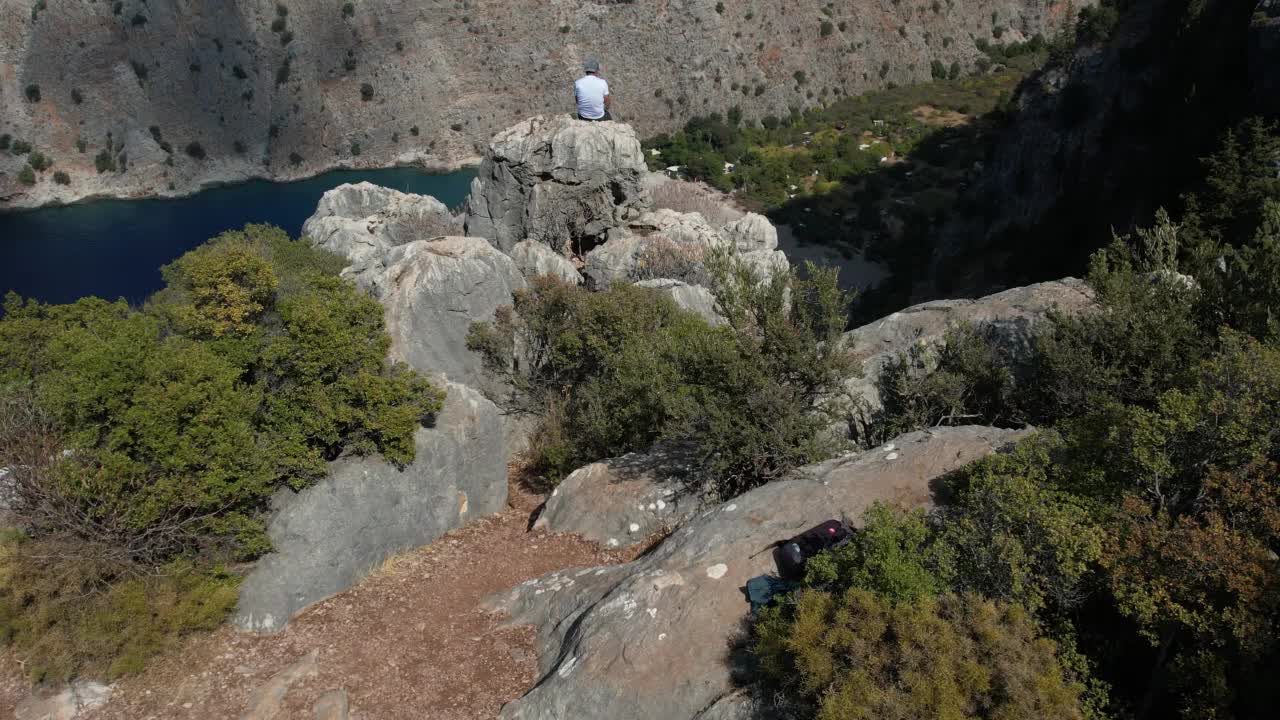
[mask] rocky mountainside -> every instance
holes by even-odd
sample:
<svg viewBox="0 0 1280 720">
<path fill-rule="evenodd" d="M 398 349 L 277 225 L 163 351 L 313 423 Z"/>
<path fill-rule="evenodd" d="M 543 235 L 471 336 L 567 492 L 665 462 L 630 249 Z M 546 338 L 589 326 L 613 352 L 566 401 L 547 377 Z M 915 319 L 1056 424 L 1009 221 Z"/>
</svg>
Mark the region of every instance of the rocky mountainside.
<svg viewBox="0 0 1280 720">
<path fill-rule="evenodd" d="M 570 86 L 585 56 L 599 56 L 614 90 L 618 115 L 646 134 L 674 127 L 689 117 L 739 106 L 748 118 L 779 115 L 841 95 L 929 78 L 932 61 L 971 67 L 980 56 L 975 41 L 1010 42 L 1056 29 L 1073 3 L 1062 0 L 863 0 L 835 3 L 800 0 L 662 0 L 656 3 L 627 0 L 352 0 L 120 0 L 97 2 L 0 1 L 0 134 L 30 146 L 54 162 L 28 185 L 17 177 L 29 157 L 0 152 L 0 210 L 107 195 L 129 197 L 190 193 L 205 184 L 261 177 L 296 179 L 339 166 L 374 167 L 407 162 L 443 168 L 474 160 L 492 133 L 536 112 L 567 112 L 571 107 Z"/>
<path fill-rule="evenodd" d="M 1013 102 L 1011 122 L 986 161 L 983 175 L 966 195 L 973 212 L 955 217 L 944 230 L 931 268 L 917 285 L 915 297 L 951 297 L 1061 275 L 1064 270 L 1081 271 L 1090 252 L 1110 240 L 1112 227 L 1122 232 L 1136 224 L 1147 224 L 1159 206 L 1177 207 L 1178 198 L 1201 173 L 1200 160 L 1216 149 L 1224 133 L 1250 114 L 1280 112 L 1276 67 L 1280 67 L 1280 5 L 1270 0 L 1137 0 L 1129 2 L 1110 36 L 1083 43 L 1066 61 L 1053 61 L 1023 84 Z"/>
</svg>

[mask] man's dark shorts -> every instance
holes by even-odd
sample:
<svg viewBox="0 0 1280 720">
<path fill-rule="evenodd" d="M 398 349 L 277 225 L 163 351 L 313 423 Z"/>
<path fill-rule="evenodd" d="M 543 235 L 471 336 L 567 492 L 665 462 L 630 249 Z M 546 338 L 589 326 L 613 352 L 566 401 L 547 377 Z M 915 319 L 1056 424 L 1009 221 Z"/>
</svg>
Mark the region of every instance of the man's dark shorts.
<svg viewBox="0 0 1280 720">
<path fill-rule="evenodd" d="M 611 121 L 612 119 L 610 114 L 607 109 L 604 114 L 601 118 L 588 118 L 578 115 L 578 118 L 581 120 L 594 122 L 595 121 Z"/>
</svg>

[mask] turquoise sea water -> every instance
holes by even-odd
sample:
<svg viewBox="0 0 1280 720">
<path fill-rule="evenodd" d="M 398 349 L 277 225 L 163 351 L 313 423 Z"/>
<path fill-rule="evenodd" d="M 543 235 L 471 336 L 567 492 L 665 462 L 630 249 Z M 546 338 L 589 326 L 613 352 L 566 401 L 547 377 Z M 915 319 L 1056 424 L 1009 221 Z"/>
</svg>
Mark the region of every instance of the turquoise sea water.
<svg viewBox="0 0 1280 720">
<path fill-rule="evenodd" d="M 0 214 L 0 296 L 10 291 L 48 302 L 65 303 L 90 295 L 111 299 L 122 297 L 136 304 L 163 286 L 159 268 L 216 234 L 251 223 L 277 224 L 295 237 L 325 191 L 345 183 L 366 181 L 408 192 L 433 195 L 452 208 L 464 200 L 475 171 L 466 170 L 444 175 L 430 174 L 409 167 L 367 171 L 337 171 L 294 183 L 258 181 L 209 189 L 183 199 L 105 200 L 32 211 Z"/>
</svg>

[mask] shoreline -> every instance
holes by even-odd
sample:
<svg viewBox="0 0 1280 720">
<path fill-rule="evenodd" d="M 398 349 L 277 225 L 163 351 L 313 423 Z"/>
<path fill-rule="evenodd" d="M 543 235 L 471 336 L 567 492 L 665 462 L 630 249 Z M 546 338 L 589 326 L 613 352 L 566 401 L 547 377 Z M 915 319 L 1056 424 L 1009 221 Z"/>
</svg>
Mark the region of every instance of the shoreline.
<svg viewBox="0 0 1280 720">
<path fill-rule="evenodd" d="M 234 179 L 213 179 L 179 189 L 158 193 L 131 195 L 126 192 L 97 192 L 84 195 L 71 200 L 52 199 L 38 203 L 23 205 L 0 203 L 0 216 L 82 205 L 111 200 L 131 202 L 138 201 L 184 199 L 208 190 L 260 181 L 278 184 L 287 184 L 306 181 L 334 172 L 378 171 L 400 169 L 417 169 L 428 175 L 445 175 L 480 166 L 480 156 L 469 156 L 446 162 L 398 162 L 384 165 L 354 166 L 344 163 L 339 163 L 321 168 L 314 172 L 285 176 L 270 174 L 250 174 Z"/>
</svg>

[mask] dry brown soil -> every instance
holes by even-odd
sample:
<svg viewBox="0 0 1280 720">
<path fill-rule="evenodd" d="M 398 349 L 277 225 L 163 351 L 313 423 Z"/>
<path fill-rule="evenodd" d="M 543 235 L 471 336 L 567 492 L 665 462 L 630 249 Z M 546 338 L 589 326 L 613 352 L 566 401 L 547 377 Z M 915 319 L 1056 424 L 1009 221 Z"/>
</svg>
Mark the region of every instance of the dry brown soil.
<svg viewBox="0 0 1280 720">
<path fill-rule="evenodd" d="M 119 681 L 109 705 L 85 716 L 92 720 L 142 720 L 150 718 L 242 718 L 254 693 L 280 671 L 316 651 L 316 672 L 293 683 L 274 717 L 280 720 L 314 718 L 314 703 L 329 690 L 345 689 L 350 701 L 350 717 L 364 720 L 401 718 L 447 720 L 494 718 L 503 704 L 524 694 L 536 681 L 537 667 L 531 627 L 503 628 L 502 619 L 479 608 L 483 598 L 551 571 L 621 562 L 629 558 L 573 536 L 526 531 L 531 513 L 542 499 L 513 486 L 511 508 L 446 535 L 430 545 L 395 557 L 354 587 L 304 610 L 278 635 L 254 635 L 225 626 L 214 633 L 190 638 L 179 650 L 158 659 L 141 675 Z M 25 693 L 12 660 L 0 660 L 0 719 L 13 717 L 13 706 Z"/>
</svg>

